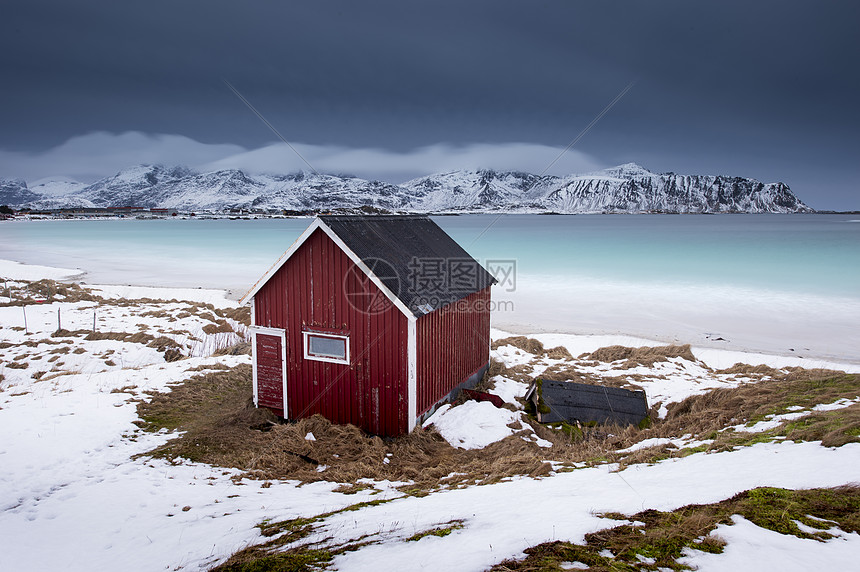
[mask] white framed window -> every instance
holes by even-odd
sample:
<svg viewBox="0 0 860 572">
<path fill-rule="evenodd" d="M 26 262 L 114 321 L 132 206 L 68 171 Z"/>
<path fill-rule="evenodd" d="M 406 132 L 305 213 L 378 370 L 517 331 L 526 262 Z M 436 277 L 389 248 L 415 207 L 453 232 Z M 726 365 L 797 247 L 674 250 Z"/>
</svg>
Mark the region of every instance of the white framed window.
<svg viewBox="0 0 860 572">
<path fill-rule="evenodd" d="M 304 347 L 304 358 L 310 360 L 344 364 L 349 364 L 350 353 L 349 349 L 349 336 L 347 335 L 325 333 L 309 331 L 303 331 Z"/>
</svg>

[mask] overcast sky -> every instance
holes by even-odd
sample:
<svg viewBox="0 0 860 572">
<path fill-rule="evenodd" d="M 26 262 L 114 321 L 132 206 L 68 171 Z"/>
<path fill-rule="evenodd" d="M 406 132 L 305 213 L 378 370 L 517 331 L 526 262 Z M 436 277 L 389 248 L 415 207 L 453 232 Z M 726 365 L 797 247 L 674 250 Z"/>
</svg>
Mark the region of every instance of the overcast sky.
<svg viewBox="0 0 860 572">
<path fill-rule="evenodd" d="M 308 167 L 227 86 L 231 83 L 317 170 L 397 181 L 432 172 L 471 167 L 513 168 L 540 172 L 633 82 L 632 86 L 548 172 L 563 175 L 634 161 L 655 172 L 723 174 L 786 182 L 801 199 L 818 209 L 860 209 L 859 4 L 854 2 L 734 1 L 463 1 L 183 1 L 113 2 L 29 0 L 3 6 L 0 22 L 0 177 L 32 180 L 57 174 L 88 181 L 137 163 L 182 163 L 197 167 L 239 166 L 255 170 L 292 171 Z"/>
</svg>

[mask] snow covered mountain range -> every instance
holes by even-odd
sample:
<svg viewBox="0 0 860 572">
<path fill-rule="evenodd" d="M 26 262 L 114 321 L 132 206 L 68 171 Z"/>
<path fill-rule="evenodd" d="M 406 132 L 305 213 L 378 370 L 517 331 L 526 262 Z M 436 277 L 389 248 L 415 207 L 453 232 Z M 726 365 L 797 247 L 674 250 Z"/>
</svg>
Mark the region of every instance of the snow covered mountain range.
<svg viewBox="0 0 860 572">
<path fill-rule="evenodd" d="M 16 208 L 46 209 L 126 206 L 175 209 L 181 211 L 225 211 L 239 209 L 279 212 L 285 210 L 315 212 L 366 207 L 395 212 L 545 212 L 568 213 L 718 213 L 725 212 L 774 213 L 815 212 L 794 195 L 784 183 L 762 183 L 750 178 L 704 175 L 655 174 L 636 164 L 630 163 L 592 173 L 562 177 L 489 170 L 462 170 L 426 176 L 397 185 L 345 176 L 326 175 L 306 172 L 283 175 L 251 175 L 236 169 L 198 173 L 187 168 L 143 165 L 128 168 L 115 175 L 87 185 L 68 181 L 45 181 L 30 188 L 23 180 L 0 180 L 0 203 Z"/>
</svg>

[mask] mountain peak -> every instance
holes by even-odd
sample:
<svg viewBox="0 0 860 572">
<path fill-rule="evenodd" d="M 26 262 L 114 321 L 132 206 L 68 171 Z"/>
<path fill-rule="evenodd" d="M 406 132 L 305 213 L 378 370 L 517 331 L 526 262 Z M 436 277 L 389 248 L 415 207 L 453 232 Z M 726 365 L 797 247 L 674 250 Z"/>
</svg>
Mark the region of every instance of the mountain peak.
<svg viewBox="0 0 860 572">
<path fill-rule="evenodd" d="M 723 176 L 656 174 L 635 163 L 627 163 L 588 174 L 559 177 L 493 169 L 465 169 L 426 176 L 397 185 L 342 176 L 305 173 L 257 175 L 234 169 L 197 173 L 185 167 L 153 165 L 137 165 L 84 187 L 64 187 L 52 193 L 48 188 L 28 189 L 25 183 L 6 181 L 0 187 L 0 199 L 10 205 L 37 204 L 50 198 L 52 206 L 86 204 L 103 207 L 130 206 L 219 211 L 241 208 L 274 212 L 289 211 L 316 212 L 337 209 L 376 209 L 382 212 L 502 212 L 624 213 L 811 212 L 783 183 L 766 184 L 750 179 Z"/>
<path fill-rule="evenodd" d="M 635 162 L 631 162 L 605 169 L 598 172 L 617 178 L 628 179 L 640 177 L 652 177 L 656 175 Z"/>
</svg>

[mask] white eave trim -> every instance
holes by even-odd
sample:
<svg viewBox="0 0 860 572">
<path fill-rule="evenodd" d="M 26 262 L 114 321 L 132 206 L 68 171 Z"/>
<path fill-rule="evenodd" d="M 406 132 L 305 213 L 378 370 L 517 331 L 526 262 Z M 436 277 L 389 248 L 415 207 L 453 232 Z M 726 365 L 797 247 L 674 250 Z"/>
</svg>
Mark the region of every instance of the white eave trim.
<svg viewBox="0 0 860 572">
<path fill-rule="evenodd" d="M 407 318 L 410 322 L 414 322 L 417 318 L 406 306 L 364 263 L 331 228 L 326 225 L 321 218 L 317 217 L 313 222 L 294 242 L 290 247 L 254 285 L 243 297 L 240 301 L 240 305 L 246 305 L 256 294 L 277 272 L 312 234 L 315 230 L 320 229 L 357 265 L 380 290 Z"/>
<path fill-rule="evenodd" d="M 407 356 L 408 360 L 407 371 L 408 420 L 408 431 L 411 432 L 415 427 L 417 423 L 417 321 L 411 319 L 407 325 Z"/>
<path fill-rule="evenodd" d="M 318 217 L 293 243 L 281 256 L 251 288 L 239 301 L 240 306 L 248 303 L 254 296 L 283 265 L 292 255 L 320 225 L 321 221 Z"/>
</svg>

